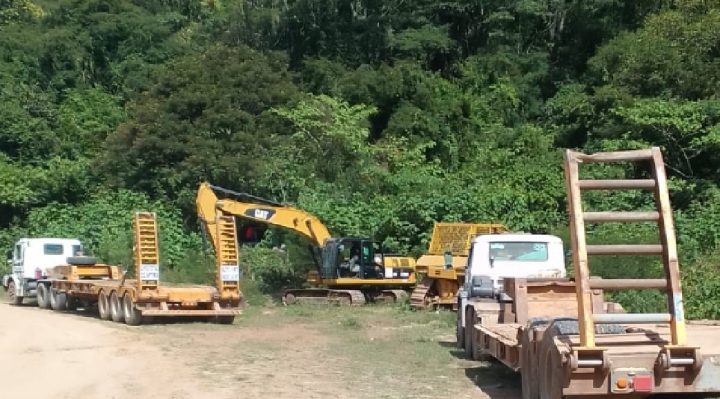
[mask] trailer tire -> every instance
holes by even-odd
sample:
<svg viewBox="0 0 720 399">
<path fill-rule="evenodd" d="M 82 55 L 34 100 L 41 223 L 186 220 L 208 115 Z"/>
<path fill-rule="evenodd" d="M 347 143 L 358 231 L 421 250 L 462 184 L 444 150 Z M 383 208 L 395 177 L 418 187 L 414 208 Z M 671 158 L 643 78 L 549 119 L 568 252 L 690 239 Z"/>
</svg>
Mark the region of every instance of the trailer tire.
<svg viewBox="0 0 720 399">
<path fill-rule="evenodd" d="M 67 306 L 67 297 L 66 293 L 58 291 L 56 288 L 50 288 L 50 303 L 52 310 L 60 312 L 66 310 Z"/>
<path fill-rule="evenodd" d="M 550 323 L 551 319 L 547 317 L 534 317 L 529 320 L 525 329 L 522 334 L 521 343 L 521 373 L 522 399 L 539 399 L 538 385 L 539 373 L 539 351 L 537 350 L 540 345 L 539 341 L 536 345 L 533 341 L 534 332 L 536 327 L 545 327 Z"/>
<path fill-rule="evenodd" d="M 557 329 L 557 335 L 579 335 L 580 333 L 578 319 L 574 317 L 566 317 L 562 318 L 558 318 L 553 320 L 551 328 Z M 627 329 L 623 326 L 618 324 L 597 324 L 595 327 L 595 334 L 602 335 L 625 334 Z"/>
<path fill-rule="evenodd" d="M 90 266 L 96 265 L 97 263 L 97 258 L 90 256 L 73 256 L 71 257 L 67 257 L 65 262 L 69 265 Z"/>
<path fill-rule="evenodd" d="M 100 320 L 111 320 L 111 314 L 108 296 L 104 291 L 100 291 L 98 298 L 98 312 Z"/>
<path fill-rule="evenodd" d="M 560 335 L 561 326 L 569 320 L 556 319 L 548 328 L 545 332 L 541 341 L 538 346 L 539 363 L 537 368 L 538 372 L 538 393 L 539 399 L 557 399 L 562 398 L 563 387 L 565 382 L 564 379 L 569 377 L 564 371 L 562 362 L 559 351 L 555 343 L 555 337 Z"/>
<path fill-rule="evenodd" d="M 124 316 L 122 308 L 122 304 L 121 304 L 116 291 L 112 291 L 109 298 L 110 311 L 111 315 L 111 321 L 118 323 L 122 323 L 124 320 Z"/>
<path fill-rule="evenodd" d="M 130 294 L 125 292 L 123 299 L 123 313 L 126 324 L 130 326 L 138 326 L 142 324 L 143 320 L 141 311 L 135 308 L 135 304 Z"/>
<path fill-rule="evenodd" d="M 49 286 L 42 283 L 38 283 L 37 290 L 37 304 L 40 309 L 51 309 Z"/>
</svg>

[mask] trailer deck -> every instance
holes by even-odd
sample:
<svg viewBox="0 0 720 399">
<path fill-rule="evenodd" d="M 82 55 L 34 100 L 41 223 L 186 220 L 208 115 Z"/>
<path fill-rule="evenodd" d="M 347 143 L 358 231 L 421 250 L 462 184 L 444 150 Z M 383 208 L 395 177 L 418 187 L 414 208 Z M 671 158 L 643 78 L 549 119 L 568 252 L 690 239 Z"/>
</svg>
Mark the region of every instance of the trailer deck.
<svg viewBox="0 0 720 399">
<path fill-rule="evenodd" d="M 137 326 L 155 316 L 183 317 L 194 316 L 207 317 L 209 321 L 216 321 L 223 324 L 231 324 L 236 316 L 241 314 L 237 250 L 234 219 L 230 220 L 220 217 L 218 221 L 218 237 L 224 241 L 222 246 L 223 252 L 216 256 L 218 264 L 217 280 L 219 287 L 194 285 L 174 286 L 164 286 L 159 283 L 159 250 L 155 213 L 137 212 L 134 219 L 135 241 L 134 250 L 137 279 L 128 279 L 119 266 L 93 263 L 87 260 L 82 264 L 59 265 L 49 271 L 47 278 L 38 280 L 38 305 L 42 308 L 51 308 L 56 311 L 75 310 L 80 305 L 88 306 L 97 303 L 100 318 Z"/>
</svg>

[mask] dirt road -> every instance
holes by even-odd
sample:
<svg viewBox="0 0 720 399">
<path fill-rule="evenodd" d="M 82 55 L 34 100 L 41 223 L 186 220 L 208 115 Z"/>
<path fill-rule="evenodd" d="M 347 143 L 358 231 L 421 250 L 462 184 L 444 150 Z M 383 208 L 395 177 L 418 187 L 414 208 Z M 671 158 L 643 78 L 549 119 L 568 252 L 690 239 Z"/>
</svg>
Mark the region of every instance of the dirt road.
<svg viewBox="0 0 720 399">
<path fill-rule="evenodd" d="M 453 333 L 431 314 L 398 313 L 390 309 L 319 310 L 256 308 L 243 315 L 234 326 L 195 324 L 148 325 L 135 328 L 98 319 L 96 315 L 77 313 L 59 313 L 30 306 L 12 307 L 0 296 L 0 375 L 3 382 L 1 397 L 30 397 L 34 399 L 126 399 L 142 397 L 161 399 L 217 399 L 234 398 L 323 399 L 436 398 L 440 392 L 451 392 L 455 398 L 501 399 L 518 397 L 516 388 L 499 382 L 499 375 L 474 363 L 459 360 L 451 355 L 453 344 L 437 337 Z"/>
<path fill-rule="evenodd" d="M 144 397 L 167 398 L 235 398 L 232 392 L 222 390 L 192 378 L 191 371 L 178 365 L 173 357 L 156 346 L 138 339 L 138 333 L 131 331 L 121 325 L 116 325 L 75 314 L 61 314 L 30 307 L 15 307 L 0 302 L 0 351 L 3 361 L 0 365 L 0 374 L 3 382 L 2 397 L 30 397 L 34 399 L 95 399 L 99 398 L 118 399 Z"/>
</svg>

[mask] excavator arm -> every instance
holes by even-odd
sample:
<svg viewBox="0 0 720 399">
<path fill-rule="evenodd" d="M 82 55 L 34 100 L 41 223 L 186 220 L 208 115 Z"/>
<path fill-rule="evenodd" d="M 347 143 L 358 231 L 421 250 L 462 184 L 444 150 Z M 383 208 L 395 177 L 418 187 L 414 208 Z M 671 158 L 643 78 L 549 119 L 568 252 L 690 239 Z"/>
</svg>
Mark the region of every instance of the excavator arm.
<svg viewBox="0 0 720 399">
<path fill-rule="evenodd" d="M 198 215 L 204 224 L 212 242 L 217 242 L 216 231 L 214 227 L 216 213 L 229 215 L 278 227 L 290 229 L 304 236 L 316 247 L 322 247 L 327 239 L 332 238 L 327 227 L 314 216 L 302 210 L 281 204 L 214 186 L 207 183 L 202 183 L 198 191 L 196 202 Z M 216 191 L 247 199 L 246 201 L 231 199 L 221 199 L 216 195 Z"/>
</svg>

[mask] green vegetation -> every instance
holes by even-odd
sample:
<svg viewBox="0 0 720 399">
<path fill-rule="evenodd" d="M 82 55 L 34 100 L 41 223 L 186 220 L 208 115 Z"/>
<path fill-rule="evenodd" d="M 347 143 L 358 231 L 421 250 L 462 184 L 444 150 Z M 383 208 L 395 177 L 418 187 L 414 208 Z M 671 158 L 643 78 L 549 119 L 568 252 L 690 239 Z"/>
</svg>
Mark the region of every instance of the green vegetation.
<svg viewBox="0 0 720 399">
<path fill-rule="evenodd" d="M 688 318 L 720 318 L 720 274 L 716 267 L 719 224 L 720 102 L 717 98 L 720 0 L 487 1 L 331 2 L 308 0 L 239 2 L 235 1 L 15 0 L 0 2 L 0 245 L 6 249 L 20 235 L 78 235 L 103 261 L 129 264 L 131 211 L 152 210 L 160 216 L 164 276 L 172 281 L 207 282 L 212 263 L 202 256 L 203 243 L 195 220 L 194 195 L 200 181 L 290 203 L 317 215 L 337 235 L 372 235 L 394 252 L 417 255 L 426 247 L 433 221 L 501 222 L 516 230 L 544 230 L 567 236 L 561 153 L 564 147 L 589 151 L 662 146 L 671 178 Z M 255 247 L 242 252 L 247 274 L 264 293 L 296 281 L 309 266 L 299 240 L 287 235 L 289 259 Z M 661 271 L 658 260 L 608 258 L 591 263 L 594 274 L 610 277 L 651 276 Z M 587 195 L 587 208 L 623 210 L 649 204 L 643 193 Z M 593 242 L 653 238 L 651 229 L 603 225 L 589 229 Z M 649 292 L 617 295 L 629 310 L 655 310 L 659 302 Z M 623 165 L 591 169 L 594 177 L 636 177 L 644 172 Z"/>
</svg>

